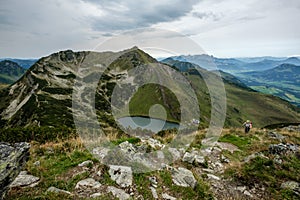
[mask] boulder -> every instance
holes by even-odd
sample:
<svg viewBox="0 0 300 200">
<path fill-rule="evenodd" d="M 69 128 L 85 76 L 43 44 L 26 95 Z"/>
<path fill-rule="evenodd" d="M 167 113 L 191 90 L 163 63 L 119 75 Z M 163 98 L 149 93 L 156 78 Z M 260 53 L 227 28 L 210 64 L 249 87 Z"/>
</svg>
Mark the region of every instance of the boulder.
<svg viewBox="0 0 300 200">
<path fill-rule="evenodd" d="M 149 181 L 150 181 L 152 187 L 157 188 L 158 182 L 157 183 L 157 179 L 154 175 L 153 177 L 149 177 Z"/>
<path fill-rule="evenodd" d="M 98 193 L 95 193 L 91 195 L 90 194 L 90 198 L 97 198 L 103 195 L 101 194 L 103 193 L 96 192 Z"/>
<path fill-rule="evenodd" d="M 60 193 L 70 195 L 72 195 L 72 193 L 68 191 L 64 190 L 63 190 L 52 186 L 48 188 L 47 191 L 48 192 L 56 193 Z"/>
<path fill-rule="evenodd" d="M 130 198 L 130 195 L 125 192 L 124 190 L 116 188 L 117 187 L 112 186 L 108 186 L 107 191 L 108 193 L 112 193 L 112 195 L 121 200 L 126 200 Z"/>
<path fill-rule="evenodd" d="M 29 187 L 33 187 L 37 185 L 39 180 L 41 179 L 32 175 L 27 174 L 27 172 L 26 171 L 22 171 L 11 184 L 10 187 L 11 188 L 20 187 L 24 187 L 28 186 Z"/>
<path fill-rule="evenodd" d="M 293 191 L 296 195 L 300 197 L 300 184 L 298 182 L 292 181 L 288 181 L 286 182 L 285 182 L 281 184 L 281 188 L 286 189 Z"/>
<path fill-rule="evenodd" d="M 286 182 L 285 182 L 281 184 L 281 188 L 293 190 L 299 187 L 300 186 L 298 182 L 292 181 L 288 181 Z"/>
<path fill-rule="evenodd" d="M 187 162 L 191 164 L 192 164 L 205 165 L 206 162 L 204 156 L 199 155 L 199 152 L 197 151 L 194 151 L 190 152 L 186 152 L 183 157 L 182 160 L 183 162 Z"/>
<path fill-rule="evenodd" d="M 207 174 L 208 179 L 220 181 L 221 179 L 221 178 L 215 175 L 211 174 Z"/>
<path fill-rule="evenodd" d="M 101 187 L 101 184 L 97 181 L 92 178 L 88 178 L 83 180 L 82 180 L 77 183 L 75 187 L 75 189 L 80 190 L 98 189 Z"/>
<path fill-rule="evenodd" d="M 83 162 L 77 165 L 80 167 L 86 167 L 90 165 L 93 165 L 93 161 L 89 160 Z"/>
<path fill-rule="evenodd" d="M 176 200 L 176 198 L 169 195 L 165 193 L 162 193 L 162 198 L 165 200 Z"/>
<path fill-rule="evenodd" d="M 154 199 L 158 199 L 158 195 L 156 189 L 154 187 L 150 187 L 151 192 Z"/>
<path fill-rule="evenodd" d="M 181 155 L 180 151 L 179 151 L 175 148 L 170 148 L 172 147 L 168 148 L 168 149 L 171 154 L 173 158 L 173 161 L 175 161 L 179 159 L 180 159 Z"/>
<path fill-rule="evenodd" d="M 180 167 L 177 169 L 174 168 L 172 171 L 172 179 L 173 183 L 179 186 L 186 187 L 190 187 L 194 188 L 196 186 L 197 182 L 193 174 L 190 170 Z"/>
<path fill-rule="evenodd" d="M 132 181 L 133 177 L 132 175 L 132 171 L 130 167 L 122 166 L 110 165 L 109 174 L 112 180 L 116 181 L 116 183 L 122 187 L 127 187 L 132 185 Z"/>
<path fill-rule="evenodd" d="M 1 142 L 0 143 L 0 199 L 3 199 L 8 189 L 9 184 L 12 183 L 19 173 L 25 164 L 29 157 L 29 154 L 30 144 L 25 142 L 12 144 Z"/>
<path fill-rule="evenodd" d="M 183 157 L 182 160 L 183 162 L 187 162 L 192 164 L 194 162 L 195 158 L 195 154 L 187 152 L 186 152 Z"/>
</svg>

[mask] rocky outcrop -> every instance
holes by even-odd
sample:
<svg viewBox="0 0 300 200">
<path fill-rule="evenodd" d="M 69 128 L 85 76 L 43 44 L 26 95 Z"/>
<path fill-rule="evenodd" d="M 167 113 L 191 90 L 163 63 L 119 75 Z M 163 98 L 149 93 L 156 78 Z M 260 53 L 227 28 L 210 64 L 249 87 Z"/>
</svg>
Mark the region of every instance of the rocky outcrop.
<svg viewBox="0 0 300 200">
<path fill-rule="evenodd" d="M 8 189 L 9 184 L 11 184 L 17 176 L 26 162 L 29 157 L 29 153 L 30 145 L 29 143 L 23 143 L 25 142 L 19 143 L 11 144 L 0 142 L 0 199 L 4 198 L 5 194 Z"/>
<path fill-rule="evenodd" d="M 280 141 L 281 143 L 285 138 L 286 137 L 276 132 L 272 131 L 268 133 L 268 135 L 269 137 Z"/>
<path fill-rule="evenodd" d="M 285 127 L 282 129 L 290 132 L 300 132 L 300 125 L 296 126 L 291 125 L 287 127 Z"/>
<path fill-rule="evenodd" d="M 285 144 L 281 143 L 279 144 L 271 144 L 269 147 L 269 153 L 274 154 L 280 155 L 282 154 L 291 153 L 295 153 L 299 151 L 299 146 L 295 145 L 296 144 L 287 143 Z"/>
</svg>

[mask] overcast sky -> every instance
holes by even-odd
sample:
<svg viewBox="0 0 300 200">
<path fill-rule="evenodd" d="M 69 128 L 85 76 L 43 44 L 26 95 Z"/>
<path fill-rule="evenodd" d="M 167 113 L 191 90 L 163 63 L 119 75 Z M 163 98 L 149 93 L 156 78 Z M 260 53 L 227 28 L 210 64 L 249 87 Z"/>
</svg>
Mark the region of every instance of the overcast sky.
<svg viewBox="0 0 300 200">
<path fill-rule="evenodd" d="M 181 34 L 195 42 L 208 54 L 220 57 L 268 56 L 287 56 L 300 55 L 300 0 L 247 0 L 243 1 L 237 0 L 159 0 L 155 1 L 143 0 L 13 0 L 0 0 L 0 57 L 29 58 L 38 58 L 64 49 L 83 50 L 94 50 L 102 41 L 108 41 L 111 36 L 117 37 L 127 31 L 134 31 L 143 28 L 161 28 Z M 192 47 L 185 49 L 184 53 L 197 53 L 197 51 L 189 51 Z"/>
</svg>

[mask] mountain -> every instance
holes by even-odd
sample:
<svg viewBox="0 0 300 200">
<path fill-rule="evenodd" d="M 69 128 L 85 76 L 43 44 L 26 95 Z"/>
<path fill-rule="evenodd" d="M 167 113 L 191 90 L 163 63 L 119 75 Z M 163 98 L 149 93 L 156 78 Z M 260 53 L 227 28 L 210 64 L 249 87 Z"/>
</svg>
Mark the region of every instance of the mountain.
<svg viewBox="0 0 300 200">
<path fill-rule="evenodd" d="M 282 64 L 272 69 L 261 71 L 248 72 L 239 74 L 236 75 L 251 88 L 264 93 L 272 94 L 288 101 L 296 105 L 300 106 L 300 67 L 292 64 Z M 289 61 L 291 62 L 296 61 L 299 59 L 290 58 Z"/>
<path fill-rule="evenodd" d="M 9 58 L 3 58 L 5 59 L 0 59 L 0 61 L 4 60 L 8 60 L 16 63 L 20 66 L 25 69 L 29 69 L 38 59 L 25 59 Z"/>
<path fill-rule="evenodd" d="M 182 72 L 188 72 L 194 69 L 203 70 L 205 70 L 196 64 L 188 62 L 179 61 L 172 58 L 166 58 L 168 59 L 164 59 L 162 62 L 169 65 Z M 220 74 L 222 76 L 223 80 L 229 83 L 237 85 L 246 89 L 251 89 L 248 87 L 241 81 L 235 76 L 229 73 L 219 70 L 217 70 Z M 213 70 L 212 72 L 214 72 Z"/>
<path fill-rule="evenodd" d="M 26 70 L 20 66 L 16 63 L 8 60 L 2 60 L 4 61 L 0 61 L 0 83 L 5 84 L 10 84 L 14 82 L 20 78 L 25 72 Z"/>
<path fill-rule="evenodd" d="M 244 69 L 245 68 L 252 71 L 261 71 L 271 69 L 278 66 L 282 64 L 287 64 L 300 65 L 300 60 L 298 58 L 294 57 L 292 57 L 282 60 L 273 60 L 265 59 L 261 61 L 252 63 L 248 63 L 244 65 Z"/>
<path fill-rule="evenodd" d="M 73 117 L 78 117 L 83 110 L 90 109 L 89 105 L 95 105 L 95 114 L 104 129 L 109 129 L 117 127 L 112 114 L 111 100 L 113 94 L 117 98 L 127 97 L 126 101 L 118 103 L 127 104 L 131 115 L 140 116 L 148 116 L 149 109 L 158 102 L 166 109 L 167 121 L 180 121 L 180 105 L 172 91 L 158 84 L 149 84 L 141 86 L 130 100 L 127 95 L 137 87 L 144 80 L 151 78 L 148 74 L 153 72 L 154 67 L 160 72 L 155 75 L 159 82 L 163 73 L 170 74 L 174 69 L 170 67 L 163 69 L 164 64 L 159 63 L 149 55 L 135 47 L 121 52 L 74 52 L 70 50 L 62 51 L 40 59 L 28 70 L 22 78 L 9 87 L 0 91 L 0 110 L 1 116 L 0 127 L 32 126 L 59 126 L 64 125 L 74 127 Z M 250 118 L 256 126 L 262 127 L 271 124 L 286 122 L 298 122 L 300 118 L 298 109 L 287 102 L 273 96 L 258 93 L 236 83 L 225 78 L 225 84 L 227 103 L 226 126 L 240 126 L 245 119 Z M 210 123 L 211 107 L 211 101 L 208 89 L 202 75 L 212 80 L 216 77 L 215 72 L 210 72 L 202 68 L 191 68 L 182 74 L 190 83 L 197 96 L 201 113 L 201 122 L 204 127 Z M 113 93 L 117 81 L 128 80 L 125 84 L 127 88 L 119 88 L 117 94 Z M 187 98 L 184 87 L 175 85 L 180 98 Z M 147 71 L 143 74 L 138 67 L 148 65 Z M 174 77 L 165 77 L 163 81 L 170 82 Z M 75 97 L 79 97 L 80 103 L 71 99 Z M 89 100 L 88 96 L 94 96 L 95 100 Z M 94 116 L 86 116 L 88 122 Z M 121 117 L 125 115 L 120 111 L 118 116 Z M 96 86 L 92 85 L 96 82 Z"/>
<path fill-rule="evenodd" d="M 174 60 L 193 63 L 199 65 L 199 66 L 208 70 L 217 70 L 217 69 L 228 72 L 242 71 L 244 70 L 243 66 L 245 63 L 239 60 L 232 58 L 218 58 L 204 54 L 200 55 L 185 55 L 170 57 Z M 166 62 L 168 58 L 165 59 L 161 62 Z"/>
<path fill-rule="evenodd" d="M 279 65 L 284 64 L 289 64 L 300 65 L 300 59 L 296 57 L 284 58 L 268 57 L 264 57 L 244 58 L 246 59 L 238 58 L 218 58 L 204 54 L 200 55 L 184 55 L 169 57 L 175 60 L 193 63 L 199 65 L 199 66 L 208 70 L 216 70 L 216 68 L 225 72 L 234 74 L 242 72 L 253 71 L 261 71 L 273 68 Z M 165 62 L 168 58 L 161 61 Z"/>
<path fill-rule="evenodd" d="M 281 61 L 287 59 L 287 57 L 279 57 L 267 56 L 264 56 L 260 57 L 242 57 L 234 58 L 241 61 L 247 63 L 259 62 L 264 60 L 268 60 Z"/>
</svg>

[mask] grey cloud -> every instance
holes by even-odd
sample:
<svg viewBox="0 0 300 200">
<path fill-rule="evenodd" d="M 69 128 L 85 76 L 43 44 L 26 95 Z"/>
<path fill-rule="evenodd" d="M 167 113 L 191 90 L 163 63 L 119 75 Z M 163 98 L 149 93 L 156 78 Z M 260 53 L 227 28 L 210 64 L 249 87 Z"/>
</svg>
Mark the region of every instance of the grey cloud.
<svg viewBox="0 0 300 200">
<path fill-rule="evenodd" d="M 170 0 L 150 1 L 146 0 L 134 1 L 135 0 L 122 1 L 118 0 L 108 1 L 85 0 L 85 2 L 89 2 L 97 5 L 100 9 L 105 11 L 106 15 L 99 17 L 93 17 L 93 21 L 92 26 L 94 30 L 101 31 L 108 31 L 123 30 L 137 28 L 148 27 L 154 24 L 161 22 L 167 22 L 174 21 L 186 15 L 192 11 L 194 5 L 200 1 L 198 0 L 189 0 L 185 1 L 177 0 Z"/>
<path fill-rule="evenodd" d="M 203 20 L 207 19 L 210 19 L 214 21 L 219 21 L 221 18 L 221 16 L 219 16 L 216 14 L 212 12 L 194 12 L 193 11 L 192 16 L 200 19 L 205 19 Z"/>
<path fill-rule="evenodd" d="M 237 20 L 244 21 L 249 21 L 261 19 L 265 18 L 267 16 L 259 15 L 256 15 L 252 16 L 247 16 L 241 17 Z"/>
</svg>

